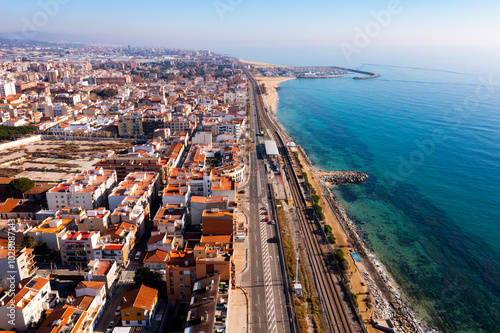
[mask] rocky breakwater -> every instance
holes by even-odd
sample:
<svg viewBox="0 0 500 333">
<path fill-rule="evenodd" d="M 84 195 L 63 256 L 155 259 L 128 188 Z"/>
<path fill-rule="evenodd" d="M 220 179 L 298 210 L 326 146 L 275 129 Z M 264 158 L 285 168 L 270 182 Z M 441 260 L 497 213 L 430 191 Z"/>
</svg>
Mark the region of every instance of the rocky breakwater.
<svg viewBox="0 0 500 333">
<path fill-rule="evenodd" d="M 325 182 L 330 185 L 339 185 L 349 183 L 359 183 L 364 181 L 368 178 L 368 174 L 358 171 L 331 171 L 333 172 L 328 172 L 321 175 L 320 178 Z"/>
</svg>

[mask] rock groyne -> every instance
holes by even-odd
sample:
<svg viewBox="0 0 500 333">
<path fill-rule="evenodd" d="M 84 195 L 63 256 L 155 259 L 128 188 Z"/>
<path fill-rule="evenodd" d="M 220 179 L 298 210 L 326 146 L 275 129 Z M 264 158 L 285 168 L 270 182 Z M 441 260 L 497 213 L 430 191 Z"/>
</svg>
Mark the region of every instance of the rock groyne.
<svg viewBox="0 0 500 333">
<path fill-rule="evenodd" d="M 320 179 L 331 185 L 339 185 L 349 183 L 359 183 L 364 181 L 368 178 L 368 174 L 358 171 L 333 171 L 320 176 Z"/>
</svg>

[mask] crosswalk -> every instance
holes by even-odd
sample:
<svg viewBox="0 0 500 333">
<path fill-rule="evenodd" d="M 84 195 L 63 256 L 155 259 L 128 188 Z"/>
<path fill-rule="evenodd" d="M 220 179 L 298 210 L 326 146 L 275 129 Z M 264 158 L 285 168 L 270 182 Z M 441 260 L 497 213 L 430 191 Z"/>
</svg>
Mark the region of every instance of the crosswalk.
<svg viewBox="0 0 500 333">
<path fill-rule="evenodd" d="M 269 253 L 268 244 L 267 223 L 262 223 L 261 221 L 260 226 L 262 254 L 264 274 L 265 295 L 266 301 L 266 308 L 268 327 L 268 332 L 277 332 L 276 317 L 274 299 L 274 294 L 272 286 L 272 276 Z"/>
</svg>

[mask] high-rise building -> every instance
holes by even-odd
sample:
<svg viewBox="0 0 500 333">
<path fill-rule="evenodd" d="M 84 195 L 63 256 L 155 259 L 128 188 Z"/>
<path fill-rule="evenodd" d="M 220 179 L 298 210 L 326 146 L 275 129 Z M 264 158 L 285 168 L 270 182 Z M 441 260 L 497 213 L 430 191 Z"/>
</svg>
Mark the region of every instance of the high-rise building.
<svg viewBox="0 0 500 333">
<path fill-rule="evenodd" d="M 57 70 L 51 70 L 49 71 L 48 72 L 48 79 L 49 83 L 54 83 L 58 82 L 58 78 L 59 74 Z"/>
<path fill-rule="evenodd" d="M 15 85 L 13 82 L 1 81 L 0 82 L 0 97 L 5 97 L 11 95 L 15 95 L 16 93 Z"/>
</svg>

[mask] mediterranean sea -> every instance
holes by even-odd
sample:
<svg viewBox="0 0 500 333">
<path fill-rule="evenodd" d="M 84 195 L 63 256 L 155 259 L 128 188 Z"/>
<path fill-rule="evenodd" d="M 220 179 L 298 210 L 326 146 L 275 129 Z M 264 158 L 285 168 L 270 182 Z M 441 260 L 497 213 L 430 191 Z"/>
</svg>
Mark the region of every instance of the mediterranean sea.
<svg viewBox="0 0 500 333">
<path fill-rule="evenodd" d="M 335 187 L 333 191 L 361 232 L 368 246 L 378 257 L 417 313 L 442 332 L 499 332 L 500 309 L 500 85 L 492 77 L 429 69 L 375 65 L 357 68 L 381 74 L 380 79 L 354 80 L 349 77 L 328 79 L 299 79 L 280 83 L 277 117 L 289 134 L 305 151 L 318 168 L 330 170 L 359 170 L 371 176 L 365 183 Z"/>
</svg>

